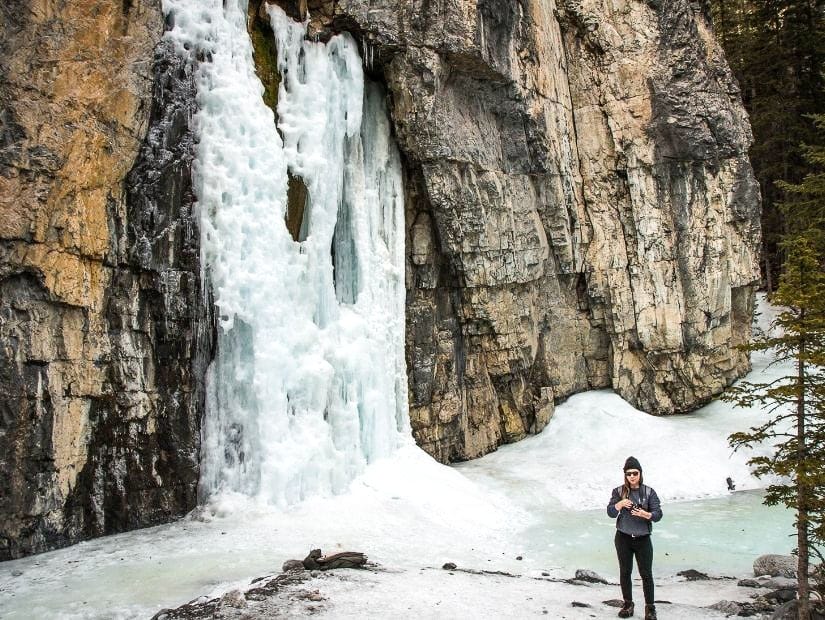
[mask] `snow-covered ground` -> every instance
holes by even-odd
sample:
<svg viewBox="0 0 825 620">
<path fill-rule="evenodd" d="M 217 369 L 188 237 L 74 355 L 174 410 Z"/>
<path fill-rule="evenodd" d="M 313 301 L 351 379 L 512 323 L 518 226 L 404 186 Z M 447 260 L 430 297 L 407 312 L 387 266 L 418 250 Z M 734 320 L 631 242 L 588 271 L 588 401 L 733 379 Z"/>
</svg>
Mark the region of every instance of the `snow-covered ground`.
<svg viewBox="0 0 825 620">
<path fill-rule="evenodd" d="M 173 524 L 91 541 L 66 549 L 4 564 L 0 569 L 0 618 L 146 618 L 162 607 L 179 605 L 200 595 L 215 596 L 233 588 L 246 586 L 253 577 L 277 573 L 286 558 L 303 558 L 311 547 L 320 547 L 326 552 L 361 549 L 388 571 L 376 573 L 349 571 L 341 579 L 321 578 L 307 586 L 325 596 L 327 617 L 515 617 L 549 610 L 551 617 L 587 617 L 586 610 L 570 608 L 571 600 L 594 604 L 618 596 L 618 586 L 579 587 L 539 580 L 543 572 L 554 578 L 570 578 L 578 568 L 595 569 L 614 583 L 617 579 L 612 550 L 613 523 L 601 511 L 561 511 L 551 516 L 525 510 L 502 489 L 486 489 L 457 470 L 439 466 L 419 452 L 409 450 L 357 480 L 348 494 L 309 502 L 284 513 L 236 500 L 226 514 L 187 519 Z M 735 597 L 733 582 L 683 584 L 674 575 L 678 569 L 692 567 L 717 575 L 746 575 L 755 556 L 764 552 L 788 552 L 789 515 L 760 506 L 758 494 L 745 493 L 714 500 L 665 505 L 666 516 L 655 531 L 657 598 L 695 606 Z M 440 568 L 448 560 L 470 570 L 508 571 L 521 577 L 451 575 Z M 684 607 L 675 617 L 707 617 L 707 611 Z M 689 551 L 688 561 L 677 554 Z"/>
<path fill-rule="evenodd" d="M 657 598 L 673 601 L 666 616 L 688 618 L 710 617 L 711 611 L 695 607 L 737 596 L 735 581 L 686 584 L 675 574 L 691 567 L 715 575 L 748 576 L 753 559 L 764 552 L 787 553 L 792 548 L 790 512 L 761 505 L 759 491 L 728 493 L 724 478 L 731 476 L 741 490 L 759 487 L 744 465 L 748 454 L 730 453 L 725 436 L 757 421 L 762 414 L 716 402 L 691 415 L 657 419 L 637 411 L 612 393 L 602 391 L 579 394 L 560 405 L 544 433 L 456 467 L 442 466 L 410 444 L 388 458 L 373 463 L 342 495 L 309 500 L 283 511 L 239 495 L 228 495 L 176 523 L 90 541 L 68 548 L 0 565 L 0 618 L 139 618 L 203 595 L 213 596 L 248 583 L 255 577 L 277 573 L 285 559 L 302 559 L 310 549 L 362 551 L 387 570 L 377 573 L 348 571 L 344 577 L 320 577 L 309 585 L 327 600 L 316 614 L 338 617 L 498 618 L 537 614 L 573 618 L 616 613 L 599 602 L 618 597 L 618 586 L 574 586 L 540 579 L 543 572 L 554 578 L 570 578 L 579 567 L 596 570 L 612 582 L 618 581 L 612 544 L 614 522 L 603 513 L 611 488 L 620 482 L 623 460 L 631 453 L 641 460 L 647 481 L 663 498 L 665 517 L 654 529 Z M 766 356 L 754 356 L 752 378 L 772 376 L 783 371 Z M 510 572 L 520 577 L 450 573 L 439 568 L 446 562 L 455 562 L 459 568 Z M 595 604 L 594 608 L 571 608 L 572 600 Z"/>
<path fill-rule="evenodd" d="M 537 578 L 488 575 L 481 576 L 448 571 L 424 569 L 389 575 L 374 574 L 352 571 L 329 578 L 321 577 L 304 584 L 304 591 L 316 592 L 324 599 L 318 604 L 295 601 L 289 603 L 287 617 L 300 617 L 310 606 L 316 609 L 312 617 L 351 619 L 376 618 L 454 619 L 543 617 L 552 619 L 601 618 L 616 617 L 617 609 L 604 604 L 605 600 L 619 598 L 618 585 L 573 585 L 551 582 Z M 672 579 L 659 579 L 657 583 L 656 599 L 661 602 L 657 605 L 660 618 L 689 620 L 722 618 L 726 615 L 705 607 L 721 600 L 747 600 L 750 590 L 736 587 L 736 581 L 688 582 Z M 636 583 L 637 619 L 644 616 L 640 586 Z M 574 601 L 590 607 L 574 607 Z"/>
</svg>

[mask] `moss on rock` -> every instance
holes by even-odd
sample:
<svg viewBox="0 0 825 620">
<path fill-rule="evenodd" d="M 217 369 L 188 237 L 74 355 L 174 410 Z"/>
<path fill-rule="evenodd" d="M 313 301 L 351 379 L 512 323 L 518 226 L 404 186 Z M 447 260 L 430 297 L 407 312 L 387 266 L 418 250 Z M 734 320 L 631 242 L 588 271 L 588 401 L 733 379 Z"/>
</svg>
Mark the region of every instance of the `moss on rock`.
<svg viewBox="0 0 825 620">
<path fill-rule="evenodd" d="M 277 66 L 277 51 L 274 34 L 264 11 L 264 3 L 260 0 L 252 0 L 249 4 L 247 25 L 253 48 L 253 56 L 256 72 L 264 87 L 263 99 L 265 103 L 275 114 L 277 120 L 277 111 L 278 91 L 281 79 Z"/>
</svg>

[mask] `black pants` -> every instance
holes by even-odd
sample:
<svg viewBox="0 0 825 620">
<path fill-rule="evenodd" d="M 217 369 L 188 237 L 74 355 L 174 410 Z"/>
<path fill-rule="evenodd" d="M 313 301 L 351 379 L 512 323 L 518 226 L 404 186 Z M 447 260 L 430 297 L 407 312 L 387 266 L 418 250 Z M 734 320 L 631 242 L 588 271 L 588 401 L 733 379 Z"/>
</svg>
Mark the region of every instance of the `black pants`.
<svg viewBox="0 0 825 620">
<path fill-rule="evenodd" d="M 645 604 L 654 604 L 654 587 L 652 575 L 653 548 L 650 536 L 633 537 L 617 530 L 615 537 L 615 544 L 620 570 L 620 581 L 623 600 L 632 601 L 631 577 L 633 566 L 633 557 L 635 556 L 639 573 L 642 579 Z"/>
</svg>

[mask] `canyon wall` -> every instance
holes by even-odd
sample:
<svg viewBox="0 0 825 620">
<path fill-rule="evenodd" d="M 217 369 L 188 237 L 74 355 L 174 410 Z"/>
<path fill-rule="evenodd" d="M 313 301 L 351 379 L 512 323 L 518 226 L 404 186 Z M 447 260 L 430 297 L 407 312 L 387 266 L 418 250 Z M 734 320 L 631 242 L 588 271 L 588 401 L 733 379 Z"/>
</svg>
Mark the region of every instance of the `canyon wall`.
<svg viewBox="0 0 825 620">
<path fill-rule="evenodd" d="M 191 71 L 160 42 L 165 24 L 158 3 L 150 0 L 123 3 L 106 0 L 13 2 L 0 7 L 0 105 L 3 114 L 0 150 L 0 560 L 68 544 L 81 539 L 165 521 L 185 513 L 194 505 L 198 475 L 199 417 L 203 400 L 202 377 L 210 355 L 211 323 L 200 289 L 199 238 L 193 217 L 190 172 L 193 142 L 188 125 L 195 99 Z"/>
<path fill-rule="evenodd" d="M 419 444 L 442 461 L 473 458 L 545 426 L 558 400 L 583 389 L 611 387 L 635 406 L 655 414 L 685 412 L 707 401 L 749 368 L 747 356 L 734 348 L 749 338 L 760 238 L 758 189 L 746 154 L 752 138 L 738 88 L 713 37 L 702 3 L 689 1 L 587 0 L 501 2 L 468 0 L 367 2 L 308 3 L 319 32 L 342 25 L 360 32 L 368 60 L 387 82 L 398 138 L 408 169 L 408 363 L 413 431 Z"/>
<path fill-rule="evenodd" d="M 658 414 L 687 411 L 705 402 L 748 369 L 748 358 L 734 347 L 749 337 L 759 249 L 759 194 L 746 156 L 751 136 L 738 91 L 699 2 L 639 0 L 305 0 L 277 2 L 295 17 L 309 16 L 312 35 L 323 38 L 346 29 L 360 41 L 369 74 L 384 83 L 407 178 L 407 356 L 411 420 L 416 442 L 442 462 L 473 458 L 545 427 L 558 401 L 579 390 L 611 387 L 637 407 Z M 200 282 L 199 238 L 189 173 L 193 154 L 194 68 L 173 54 L 162 38 L 164 22 L 158 1 L 23 2 L 15 0 L 1 7 L 0 76 L 0 469 L 0 560 L 176 517 L 195 506 L 204 375 L 214 347 L 210 295 Z"/>
</svg>

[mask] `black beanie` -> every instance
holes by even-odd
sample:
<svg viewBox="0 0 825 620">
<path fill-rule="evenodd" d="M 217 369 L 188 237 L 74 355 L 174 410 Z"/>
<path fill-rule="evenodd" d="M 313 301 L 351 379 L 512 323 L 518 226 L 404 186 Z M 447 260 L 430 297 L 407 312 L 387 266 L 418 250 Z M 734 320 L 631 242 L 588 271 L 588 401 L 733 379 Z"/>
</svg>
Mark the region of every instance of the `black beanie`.
<svg viewBox="0 0 825 620">
<path fill-rule="evenodd" d="M 642 469 L 638 460 L 634 457 L 630 455 L 625 462 L 624 466 L 623 471 L 626 471 L 630 469 L 638 469 L 641 473 Z"/>
</svg>

